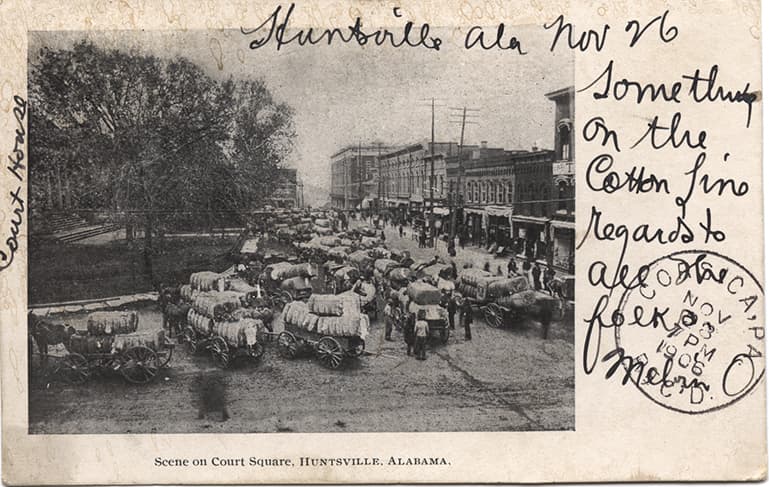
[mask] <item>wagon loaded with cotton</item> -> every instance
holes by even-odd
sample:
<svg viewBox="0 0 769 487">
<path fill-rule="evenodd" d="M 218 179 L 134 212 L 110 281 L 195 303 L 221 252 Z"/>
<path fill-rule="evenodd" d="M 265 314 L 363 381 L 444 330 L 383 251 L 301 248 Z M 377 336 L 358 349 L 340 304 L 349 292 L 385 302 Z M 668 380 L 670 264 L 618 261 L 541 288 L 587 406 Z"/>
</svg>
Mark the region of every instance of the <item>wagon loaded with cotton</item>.
<svg viewBox="0 0 769 487">
<path fill-rule="evenodd" d="M 259 280 L 259 284 L 266 293 L 267 297 L 276 308 L 281 309 L 289 302 L 296 300 L 306 300 L 313 292 L 311 281 L 317 274 L 314 267 L 310 263 L 294 264 L 287 262 L 280 262 L 266 266 Z"/>
<path fill-rule="evenodd" d="M 67 351 L 57 372 L 65 381 L 76 384 L 83 383 L 91 377 L 95 371 L 119 372 L 129 383 L 143 384 L 152 381 L 156 376 L 160 368 L 166 366 L 171 360 L 174 345 L 168 340 L 162 327 L 152 329 L 138 330 L 139 318 L 137 312 L 104 311 L 91 313 L 87 319 L 87 330 L 73 331 L 65 344 Z"/>
<path fill-rule="evenodd" d="M 509 277 L 494 276 L 485 271 L 474 269 L 466 269 L 459 273 L 457 289 L 462 295 L 480 309 L 487 324 L 495 328 L 509 327 L 519 323 L 526 318 L 532 318 L 541 324 L 543 337 L 547 338 L 550 323 L 561 316 L 563 310 L 561 300 L 529 288 L 528 279 L 524 276 Z"/>
<path fill-rule="evenodd" d="M 344 295 L 312 295 L 307 303 L 296 301 L 289 303 L 284 309 L 282 317 L 286 329 L 278 335 L 279 352 L 283 357 L 292 359 L 301 355 L 311 353 L 325 366 L 331 369 L 339 368 L 346 359 L 358 357 L 364 352 L 366 339 L 369 333 L 369 317 L 360 309 L 360 300 L 354 296 Z"/>
<path fill-rule="evenodd" d="M 213 293 L 201 293 L 195 296 L 187 317 L 187 326 L 184 331 L 183 340 L 191 354 L 207 350 L 218 367 L 227 368 L 235 359 L 244 358 L 259 360 L 265 351 L 260 338 L 269 331 L 268 324 L 272 317 L 272 311 L 268 308 L 243 307 L 244 301 L 243 294 L 235 291 Z"/>
<path fill-rule="evenodd" d="M 396 313 L 399 320 L 404 320 L 407 314 L 412 314 L 416 317 L 420 311 L 424 311 L 431 336 L 437 336 L 442 343 L 447 343 L 449 336 L 449 329 L 448 314 L 445 308 L 441 306 L 442 296 L 441 292 L 437 287 L 423 281 L 416 281 L 408 284 L 406 288 L 396 293 L 400 307 Z"/>
</svg>

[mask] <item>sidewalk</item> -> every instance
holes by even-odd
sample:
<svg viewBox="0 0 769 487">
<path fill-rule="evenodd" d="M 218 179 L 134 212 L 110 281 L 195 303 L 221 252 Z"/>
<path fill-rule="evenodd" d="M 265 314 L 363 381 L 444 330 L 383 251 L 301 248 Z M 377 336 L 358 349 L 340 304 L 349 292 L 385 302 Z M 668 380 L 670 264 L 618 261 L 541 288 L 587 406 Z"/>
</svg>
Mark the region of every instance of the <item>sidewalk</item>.
<svg viewBox="0 0 769 487">
<path fill-rule="evenodd" d="M 488 262 L 493 273 L 497 273 L 499 267 L 506 274 L 509 257 L 498 257 L 477 247 L 456 247 L 456 257 L 449 257 L 448 252 L 447 242 L 436 238 L 436 247 L 419 248 L 417 240 L 414 238 L 415 234 L 411 228 L 404 226 L 404 238 L 399 237 L 398 228 L 387 225 L 385 229 L 386 244 L 390 247 L 394 247 L 409 251 L 412 257 L 417 260 L 427 260 L 436 255 L 443 257 L 452 258 L 460 270 L 465 264 L 469 263 L 476 268 L 482 268 Z M 350 220 L 353 227 L 366 225 L 371 226 L 368 221 Z"/>
<path fill-rule="evenodd" d="M 143 301 L 157 301 L 158 297 L 158 292 L 147 292 L 128 295 L 64 302 L 56 303 L 36 304 L 28 306 L 29 310 L 34 312 L 37 316 L 45 316 L 50 314 L 65 313 L 73 313 L 106 309 L 115 308 L 131 303 Z"/>
</svg>

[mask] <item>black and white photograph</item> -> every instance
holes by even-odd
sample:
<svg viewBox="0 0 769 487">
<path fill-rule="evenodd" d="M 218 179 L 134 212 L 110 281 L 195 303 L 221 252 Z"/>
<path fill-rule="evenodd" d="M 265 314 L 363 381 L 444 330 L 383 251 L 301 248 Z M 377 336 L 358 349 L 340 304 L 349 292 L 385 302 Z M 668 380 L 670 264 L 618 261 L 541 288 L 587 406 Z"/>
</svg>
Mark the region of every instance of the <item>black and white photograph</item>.
<svg viewBox="0 0 769 487">
<path fill-rule="evenodd" d="M 267 23 L 239 29 L 33 31 L 28 35 L 28 432 L 33 435 L 88 434 L 443 432 L 573 431 L 575 427 L 575 213 L 574 62 L 571 50 L 551 50 L 552 34 L 538 25 L 507 25 L 506 38 L 516 36 L 515 52 L 468 48 L 449 28 L 430 27 L 445 42 L 438 51 L 405 45 L 362 45 L 329 35 L 320 42 L 276 44 Z M 283 39 L 322 36 L 288 28 Z M 497 31 L 487 27 L 485 42 L 489 46 Z"/>
</svg>

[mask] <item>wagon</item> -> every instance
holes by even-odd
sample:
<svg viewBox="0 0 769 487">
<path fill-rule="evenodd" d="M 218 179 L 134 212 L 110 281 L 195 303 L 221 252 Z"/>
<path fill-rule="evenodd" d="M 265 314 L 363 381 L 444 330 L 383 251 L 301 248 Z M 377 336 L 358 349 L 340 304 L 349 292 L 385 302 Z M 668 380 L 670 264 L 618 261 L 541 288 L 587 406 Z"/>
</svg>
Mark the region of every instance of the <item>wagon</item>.
<svg viewBox="0 0 769 487">
<path fill-rule="evenodd" d="M 258 361 L 264 353 L 264 348 L 258 336 L 265 332 L 263 320 L 253 318 L 245 318 L 231 322 L 216 322 L 211 318 L 191 309 L 188 316 L 188 324 L 183 333 L 183 340 L 189 353 L 194 354 L 205 351 L 210 353 L 215 364 L 222 369 L 229 367 L 235 360 L 244 358 Z"/>
<path fill-rule="evenodd" d="M 442 343 L 447 343 L 449 336 L 448 312 L 441 306 L 442 294 L 438 288 L 422 281 L 416 281 L 396 291 L 391 291 L 391 297 L 396 299 L 398 304 L 394 311 L 394 317 L 399 328 L 406 319 L 409 314 L 417 315 L 420 310 L 425 311 L 427 321 L 431 336 L 437 336 Z"/>
<path fill-rule="evenodd" d="M 360 271 L 356 268 L 351 266 L 342 266 L 334 271 L 331 280 L 331 289 L 333 294 L 337 294 L 348 290 L 360 279 L 361 275 Z"/>
<path fill-rule="evenodd" d="M 372 258 L 367 251 L 359 250 L 348 255 L 348 264 L 358 269 L 361 275 L 373 277 L 374 263 L 375 259 Z"/>
<path fill-rule="evenodd" d="M 73 384 L 84 383 L 96 370 L 119 372 L 126 381 L 137 384 L 149 383 L 155 378 L 160 368 L 167 366 L 173 354 L 174 345 L 166 336 L 162 329 L 113 335 L 94 335 L 88 332 L 79 331 L 70 337 L 67 347 L 68 352 L 64 357 L 56 373 L 66 381 Z"/>
<path fill-rule="evenodd" d="M 487 325 L 496 328 L 510 327 L 518 323 L 526 317 L 530 317 L 541 323 L 543 330 L 543 337 L 547 338 L 550 324 L 553 319 L 558 319 L 564 311 L 561 300 L 530 289 L 526 276 L 506 277 L 493 276 L 478 270 L 472 272 L 468 271 L 461 272 L 458 281 L 458 288 L 463 296 L 480 309 Z"/>
<path fill-rule="evenodd" d="M 282 317 L 286 329 L 277 336 L 279 354 L 284 358 L 291 359 L 311 353 L 325 366 L 331 369 L 338 369 L 347 359 L 361 356 L 365 349 L 365 341 L 369 332 L 369 321 L 367 316 L 358 309 L 344 309 L 342 316 L 328 316 L 311 313 L 308 304 L 296 301 L 285 306 Z M 349 303 L 356 303 L 351 299 Z"/>
<path fill-rule="evenodd" d="M 266 267 L 259 278 L 259 283 L 265 291 L 266 296 L 270 299 L 274 306 L 281 308 L 287 303 L 293 300 L 307 299 L 312 292 L 311 278 L 315 277 L 316 273 L 312 265 L 308 263 L 298 264 L 292 264 L 288 262 L 280 262 Z"/>
<path fill-rule="evenodd" d="M 527 317 L 533 318 L 542 325 L 542 337 L 547 339 L 551 322 L 555 319 L 559 319 L 563 313 L 563 304 L 560 299 L 540 293 L 534 290 L 526 290 L 512 295 L 494 298 L 487 304 L 481 307 L 485 322 L 490 326 L 496 328 L 511 327 Z"/>
<path fill-rule="evenodd" d="M 356 298 L 360 301 L 360 306 L 361 310 L 372 318 L 376 319 L 378 312 L 376 296 L 377 294 L 377 290 L 374 284 L 366 281 L 358 281 L 358 283 L 351 289 L 340 294 L 340 296 L 348 296 Z"/>
</svg>

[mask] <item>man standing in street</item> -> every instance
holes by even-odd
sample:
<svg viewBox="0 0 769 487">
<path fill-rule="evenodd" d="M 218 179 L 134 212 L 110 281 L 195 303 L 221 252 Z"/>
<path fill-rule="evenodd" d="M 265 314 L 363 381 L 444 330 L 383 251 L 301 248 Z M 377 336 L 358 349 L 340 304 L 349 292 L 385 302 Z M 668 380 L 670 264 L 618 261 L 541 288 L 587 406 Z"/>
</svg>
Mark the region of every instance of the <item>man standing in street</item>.
<svg viewBox="0 0 769 487">
<path fill-rule="evenodd" d="M 540 278 L 541 274 L 541 270 L 537 262 L 534 262 L 531 272 L 533 283 L 534 289 L 538 291 L 541 289 L 541 283 Z"/>
<path fill-rule="evenodd" d="M 392 341 L 391 337 L 393 324 L 392 322 L 393 318 L 393 312 L 394 304 L 392 300 L 388 300 L 385 306 L 383 311 L 385 322 L 385 341 Z"/>
<path fill-rule="evenodd" d="M 406 344 L 407 348 L 407 355 L 411 355 L 414 349 L 415 337 L 415 317 L 413 313 L 408 313 L 404 326 L 403 331 L 404 340 Z"/>
<path fill-rule="evenodd" d="M 403 238 L 404 234 L 403 224 L 401 222 L 398 227 L 399 235 L 401 239 Z"/>
<path fill-rule="evenodd" d="M 421 309 L 418 312 L 418 318 L 415 324 L 414 335 L 415 333 L 415 355 L 418 360 L 426 360 L 426 345 L 429 328 L 426 318 L 425 310 Z"/>
<path fill-rule="evenodd" d="M 465 338 L 467 341 L 471 340 L 471 326 L 473 319 L 473 312 L 472 307 L 470 301 L 466 299 L 463 305 L 462 312 L 464 324 L 465 332 Z"/>
<path fill-rule="evenodd" d="M 455 328 L 455 314 L 457 310 L 457 305 L 456 300 L 453 293 L 449 293 L 447 302 L 446 307 L 448 315 L 449 327 L 453 331 Z"/>
</svg>

